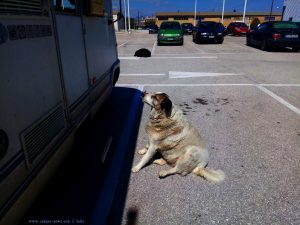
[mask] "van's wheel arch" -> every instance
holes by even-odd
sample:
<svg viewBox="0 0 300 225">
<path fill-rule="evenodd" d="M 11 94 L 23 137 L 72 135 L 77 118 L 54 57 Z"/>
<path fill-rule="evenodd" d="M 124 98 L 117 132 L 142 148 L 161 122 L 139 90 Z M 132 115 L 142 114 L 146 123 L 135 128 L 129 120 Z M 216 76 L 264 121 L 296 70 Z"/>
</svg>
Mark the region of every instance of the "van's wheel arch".
<svg viewBox="0 0 300 225">
<path fill-rule="evenodd" d="M 120 67 L 119 67 L 114 70 L 113 79 L 113 85 L 114 87 L 119 78 L 120 72 Z"/>
</svg>

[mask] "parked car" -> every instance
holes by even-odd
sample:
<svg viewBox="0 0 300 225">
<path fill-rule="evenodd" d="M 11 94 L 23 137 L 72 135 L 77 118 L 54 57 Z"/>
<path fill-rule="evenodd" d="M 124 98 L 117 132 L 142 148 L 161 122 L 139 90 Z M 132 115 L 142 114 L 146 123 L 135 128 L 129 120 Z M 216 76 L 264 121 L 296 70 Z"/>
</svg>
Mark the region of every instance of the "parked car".
<svg viewBox="0 0 300 225">
<path fill-rule="evenodd" d="M 219 44 L 222 44 L 224 40 L 224 26 L 220 23 L 215 22 L 211 21 L 205 21 L 203 22 L 198 22 L 198 23 L 194 29 L 193 34 L 193 42 L 197 43 L 197 44 L 201 42 L 215 42 Z"/>
<path fill-rule="evenodd" d="M 252 30 L 251 32 L 247 33 L 247 37 L 246 42 L 248 46 L 254 45 L 258 46 L 263 50 L 271 50 L 275 48 L 280 48 L 291 47 L 293 51 L 300 51 L 300 23 L 285 21 L 273 21 L 271 22 L 266 22 L 261 24 Z"/>
<path fill-rule="evenodd" d="M 194 24 L 188 23 L 182 23 L 181 26 L 184 34 L 188 34 L 191 35 L 193 31 L 194 26 L 192 25 Z"/>
<path fill-rule="evenodd" d="M 158 33 L 158 26 L 156 25 L 151 25 L 148 27 L 149 33 L 150 34 L 154 34 Z"/>
<path fill-rule="evenodd" d="M 183 45 L 184 41 L 183 35 L 183 31 L 182 30 L 179 22 L 175 21 L 165 21 L 164 23 L 163 21 L 158 32 L 157 41 L 157 45 L 166 44 L 178 44 Z"/>
<path fill-rule="evenodd" d="M 245 23 L 241 22 L 233 22 L 229 24 L 226 30 L 227 30 L 227 33 L 233 35 L 246 35 L 248 31 L 249 33 L 249 28 Z"/>
</svg>

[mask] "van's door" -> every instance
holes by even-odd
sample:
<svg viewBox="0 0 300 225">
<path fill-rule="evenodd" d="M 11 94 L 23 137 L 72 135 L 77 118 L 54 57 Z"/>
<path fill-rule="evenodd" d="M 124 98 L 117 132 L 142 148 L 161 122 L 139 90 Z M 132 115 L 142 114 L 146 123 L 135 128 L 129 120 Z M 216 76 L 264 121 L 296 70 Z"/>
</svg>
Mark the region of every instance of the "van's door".
<svg viewBox="0 0 300 225">
<path fill-rule="evenodd" d="M 67 96 L 68 106 L 77 105 L 87 91 L 89 87 L 89 83 L 85 48 L 83 34 L 83 30 L 82 19 L 80 16 L 76 7 L 76 1 L 66 0 L 61 0 L 59 1 L 53 1 L 54 8 L 55 12 L 55 22 L 56 24 L 59 54 L 61 59 L 61 66 L 62 72 L 64 79 L 65 84 L 64 84 Z"/>
</svg>

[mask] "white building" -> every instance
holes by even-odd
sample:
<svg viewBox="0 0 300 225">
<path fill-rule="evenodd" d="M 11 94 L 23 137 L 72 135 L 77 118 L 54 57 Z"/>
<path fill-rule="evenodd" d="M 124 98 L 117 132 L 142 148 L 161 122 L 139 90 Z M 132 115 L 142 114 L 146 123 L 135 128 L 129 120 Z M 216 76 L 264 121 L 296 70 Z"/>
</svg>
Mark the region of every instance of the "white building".
<svg viewBox="0 0 300 225">
<path fill-rule="evenodd" d="M 300 0 L 286 0 L 284 1 L 283 16 L 283 21 L 293 21 L 300 22 Z"/>
</svg>

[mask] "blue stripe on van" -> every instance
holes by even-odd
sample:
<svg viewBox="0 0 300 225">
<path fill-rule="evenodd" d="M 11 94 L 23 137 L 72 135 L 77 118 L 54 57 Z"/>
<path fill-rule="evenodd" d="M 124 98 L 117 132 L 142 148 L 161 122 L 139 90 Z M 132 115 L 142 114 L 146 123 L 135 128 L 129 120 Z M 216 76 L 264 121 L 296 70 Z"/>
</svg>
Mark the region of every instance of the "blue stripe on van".
<svg viewBox="0 0 300 225">
<path fill-rule="evenodd" d="M 125 154 L 124 146 L 127 146 L 132 132 L 134 121 L 136 117 L 137 112 L 140 107 L 142 103 L 140 99 L 141 92 L 137 90 L 133 99 L 131 106 L 131 110 L 129 113 L 128 118 L 126 122 L 122 131 L 122 135 L 120 140 L 117 146 L 111 163 L 108 169 L 107 178 L 104 182 L 103 187 L 97 200 L 95 209 L 91 217 L 91 225 L 103 225 L 107 223 L 107 218 L 113 203 L 114 196 L 117 189 L 118 182 Z"/>
</svg>

